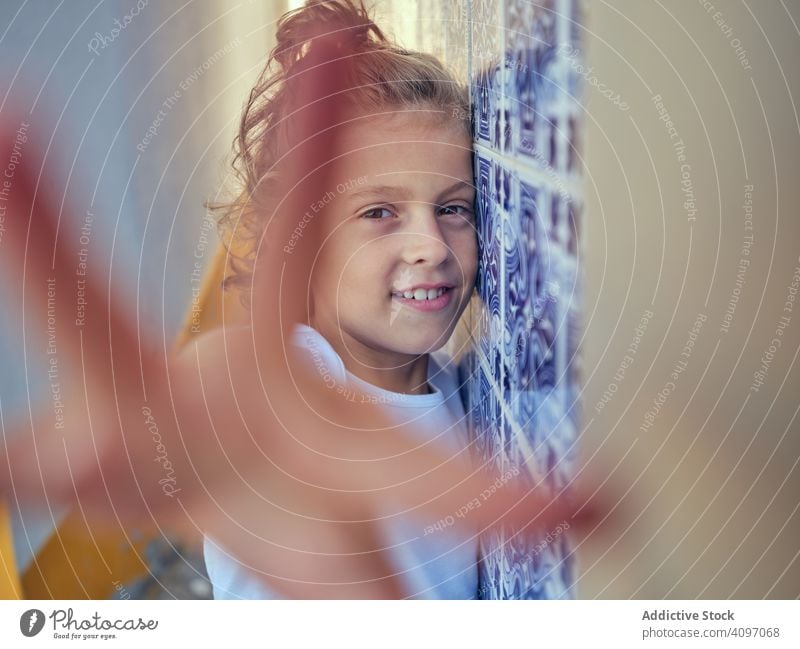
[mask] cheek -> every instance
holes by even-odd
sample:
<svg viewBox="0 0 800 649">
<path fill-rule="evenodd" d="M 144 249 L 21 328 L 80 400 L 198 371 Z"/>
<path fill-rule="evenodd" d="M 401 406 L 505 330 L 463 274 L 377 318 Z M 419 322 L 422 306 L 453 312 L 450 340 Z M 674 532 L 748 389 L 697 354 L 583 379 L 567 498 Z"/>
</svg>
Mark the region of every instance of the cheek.
<svg viewBox="0 0 800 649">
<path fill-rule="evenodd" d="M 318 276 L 319 284 L 335 290 L 338 285 L 340 291 L 344 276 L 352 271 L 354 250 L 342 236 L 334 235 L 327 240 L 320 251 L 315 267 L 315 272 Z"/>
<path fill-rule="evenodd" d="M 312 286 L 312 293 L 315 310 L 336 310 L 337 292 L 341 292 L 343 286 L 342 282 L 344 268 L 341 253 L 337 246 L 333 244 L 330 239 L 321 249 L 313 267 Z"/>
<path fill-rule="evenodd" d="M 340 293 L 346 293 L 354 298 L 371 296 L 383 291 L 386 284 L 387 268 L 389 267 L 392 253 L 385 244 L 374 242 L 364 242 L 355 247 L 341 252 L 340 257 L 341 261 L 336 270 L 336 276 L 328 279 L 338 284 Z"/>
</svg>

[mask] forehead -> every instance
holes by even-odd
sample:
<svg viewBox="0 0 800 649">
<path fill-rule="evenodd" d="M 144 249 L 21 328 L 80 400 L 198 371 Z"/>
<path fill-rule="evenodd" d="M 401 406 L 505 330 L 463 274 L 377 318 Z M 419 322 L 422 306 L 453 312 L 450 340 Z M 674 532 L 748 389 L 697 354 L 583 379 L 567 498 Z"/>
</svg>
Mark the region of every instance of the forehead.
<svg viewBox="0 0 800 649">
<path fill-rule="evenodd" d="M 433 173 L 458 178 L 472 178 L 472 143 L 462 124 L 441 111 L 422 108 L 418 109 L 403 108 L 394 110 L 387 108 L 385 114 L 358 115 L 342 128 L 337 139 L 336 165 L 340 176 L 371 174 L 414 173 Z"/>
</svg>

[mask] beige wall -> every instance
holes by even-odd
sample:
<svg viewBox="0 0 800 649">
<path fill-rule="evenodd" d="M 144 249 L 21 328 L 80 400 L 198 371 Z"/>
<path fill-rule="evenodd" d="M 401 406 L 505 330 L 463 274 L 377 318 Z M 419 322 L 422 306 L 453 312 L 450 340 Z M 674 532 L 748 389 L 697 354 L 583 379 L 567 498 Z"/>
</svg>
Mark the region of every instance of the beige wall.
<svg viewBox="0 0 800 649">
<path fill-rule="evenodd" d="M 800 302 L 791 313 L 782 311 L 800 252 L 799 205 L 800 126 L 797 114 L 800 5 L 796 2 L 738 2 L 718 0 L 709 14 L 700 2 L 597 1 L 590 3 L 586 42 L 592 75 L 630 106 L 623 111 L 593 87 L 586 88 L 586 218 L 584 223 L 586 332 L 583 347 L 585 385 L 583 455 L 597 470 L 614 472 L 633 515 L 642 517 L 629 529 L 589 539 L 581 548 L 580 597 L 795 598 L 800 581 L 799 538 L 800 448 L 798 345 L 800 338 Z M 666 386 L 698 314 L 706 316 L 686 366 L 649 428 L 639 429 L 659 392 Z M 782 315 L 792 316 L 758 393 L 750 387 Z M 652 97 L 658 93 L 686 149 L 681 163 Z M 721 326 L 735 289 L 740 259 L 750 259 L 727 332 Z M 683 207 L 681 164 L 689 164 L 696 214 Z M 636 354 L 627 354 L 640 319 L 647 309 L 653 313 Z M 752 184 L 752 231 L 745 230 L 745 184 Z M 616 392 L 599 412 L 596 406 L 611 383 Z M 749 258 L 740 253 L 747 234 L 754 235 Z M 626 355 L 633 359 L 621 378 L 613 378 Z M 737 38 L 748 62 L 737 59 Z"/>
</svg>

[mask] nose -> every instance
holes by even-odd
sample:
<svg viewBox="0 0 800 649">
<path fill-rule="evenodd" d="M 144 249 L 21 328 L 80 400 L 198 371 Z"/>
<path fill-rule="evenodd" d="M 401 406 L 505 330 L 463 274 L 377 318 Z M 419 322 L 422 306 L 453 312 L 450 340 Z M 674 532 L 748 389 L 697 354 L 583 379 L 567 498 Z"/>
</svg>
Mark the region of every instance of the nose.
<svg viewBox="0 0 800 649">
<path fill-rule="evenodd" d="M 428 205 L 420 205 L 414 209 L 413 217 L 409 219 L 406 231 L 401 234 L 403 241 L 403 259 L 408 264 L 437 266 L 445 262 L 451 254 L 450 247 L 444 234 L 437 216 L 437 207 Z"/>
</svg>

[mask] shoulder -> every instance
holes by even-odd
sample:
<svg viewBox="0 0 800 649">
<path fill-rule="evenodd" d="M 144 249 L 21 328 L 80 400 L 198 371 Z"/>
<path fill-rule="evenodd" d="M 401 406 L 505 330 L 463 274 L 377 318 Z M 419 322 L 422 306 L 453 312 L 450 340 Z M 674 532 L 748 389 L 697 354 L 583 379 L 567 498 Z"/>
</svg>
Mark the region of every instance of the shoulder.
<svg viewBox="0 0 800 649">
<path fill-rule="evenodd" d="M 253 351 L 253 329 L 248 325 L 238 325 L 217 328 L 204 333 L 186 343 L 175 355 L 175 364 L 184 369 L 234 367 L 254 362 L 255 358 Z M 294 350 L 299 350 L 301 359 L 313 366 L 324 380 L 344 381 L 346 376 L 344 364 L 334 349 L 320 333 L 307 325 L 296 323 L 289 342 Z"/>
<path fill-rule="evenodd" d="M 343 361 L 324 336 L 315 329 L 302 323 L 295 324 L 291 341 L 295 348 L 300 350 L 307 362 L 309 362 L 326 382 L 333 380 L 344 384 L 347 379 L 347 373 Z"/>
</svg>

